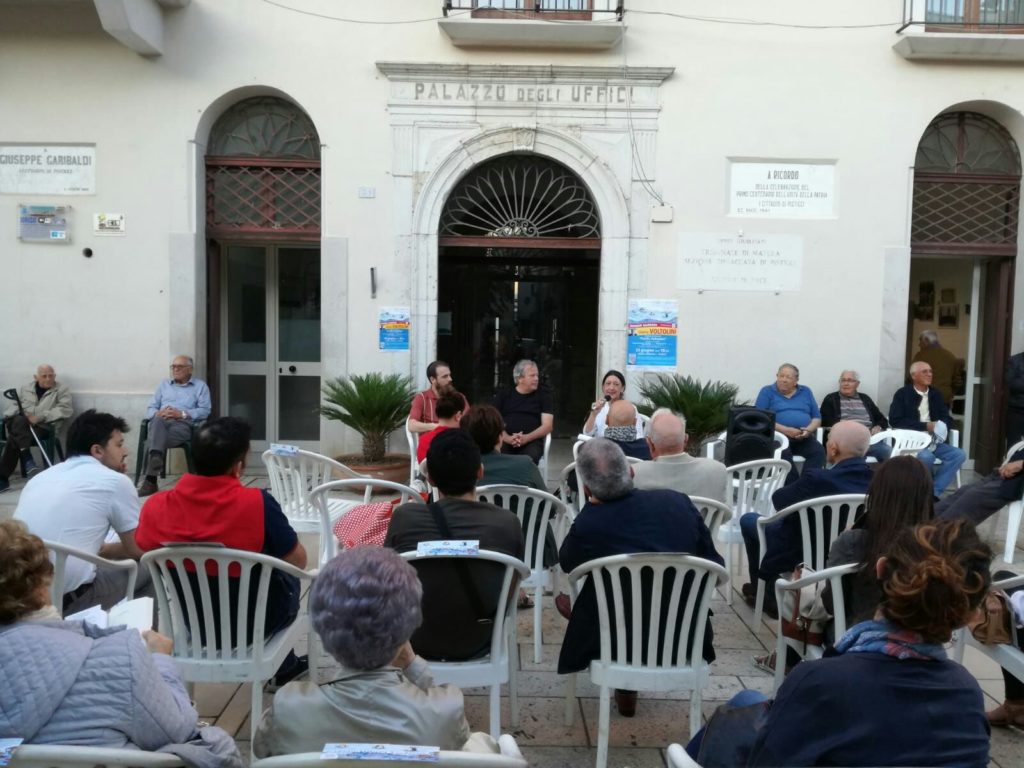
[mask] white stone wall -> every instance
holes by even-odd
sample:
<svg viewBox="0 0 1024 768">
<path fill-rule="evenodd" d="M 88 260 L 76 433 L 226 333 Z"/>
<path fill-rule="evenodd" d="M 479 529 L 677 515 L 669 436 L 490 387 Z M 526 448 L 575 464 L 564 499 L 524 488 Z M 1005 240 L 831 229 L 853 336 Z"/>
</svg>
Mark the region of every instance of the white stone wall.
<svg viewBox="0 0 1024 768">
<path fill-rule="evenodd" d="M 474 162 L 510 150 L 531 148 L 557 158 L 582 176 L 598 200 L 604 231 L 598 369 L 625 364 L 625 304 L 629 297 L 676 298 L 680 308 L 679 371 L 735 381 L 751 399 L 784 359 L 797 363 L 820 399 L 844 366 L 861 371 L 864 390 L 884 404 L 901 381 L 905 354 L 911 168 L 919 136 L 935 115 L 957 105 L 990 114 L 1024 144 L 1024 72 L 1019 65 L 912 63 L 893 52 L 897 28 L 807 29 L 715 24 L 638 13 L 657 10 L 816 25 L 896 22 L 902 3 L 738 2 L 630 0 L 624 44 L 605 51 L 458 49 L 434 23 L 363 27 L 294 12 L 252 0 L 193 0 L 185 9 L 164 12 L 163 55 L 143 58 L 103 32 L 91 3 L 5 5 L 0 32 L 0 142 L 96 143 L 96 195 L 67 197 L 0 195 L 0 330 L 0 382 L 20 383 L 44 359 L 82 396 L 78 402 L 103 404 L 137 423 L 147 398 L 174 353 L 191 353 L 205 367 L 205 241 L 201 174 L 206 139 L 214 119 L 239 98 L 269 93 L 287 96 L 307 111 L 318 128 L 323 147 L 323 374 L 376 370 L 409 372 L 418 380 L 433 351 L 437 218 L 447 190 Z M 802 287 L 798 293 L 703 291 L 677 288 L 678 241 L 683 232 L 797 235 L 803 239 Z M 555 80 L 567 88 L 624 66 L 639 74 L 630 107 L 529 100 L 493 106 L 415 97 L 415 66 L 402 74 L 382 64 L 501 66 L 505 86 L 548 64 L 578 69 Z M 729 217 L 729 158 L 835 162 L 836 217 L 819 221 Z M 16 203 L 73 205 L 72 245 L 21 244 L 17 239 Z M 439 13 L 440 3 L 406 0 L 361 4 L 292 0 L 291 5 L 314 13 L 384 20 L 426 18 Z M 413 347 L 409 355 L 377 352 L 376 308 L 391 305 L 413 306 Z M 89 219 L 96 212 L 124 212 L 126 237 L 95 238 Z M 675 212 L 671 223 L 650 223 L 648 183 Z M 326 452 L 343 448 L 343 430 L 326 424 L 322 436 Z M 1014 349 L 1024 344 L 1024 308 L 1014 309 Z M 377 299 L 370 299 L 370 267 L 378 271 Z M 357 198 L 357 187 L 375 187 L 373 199 Z"/>
</svg>

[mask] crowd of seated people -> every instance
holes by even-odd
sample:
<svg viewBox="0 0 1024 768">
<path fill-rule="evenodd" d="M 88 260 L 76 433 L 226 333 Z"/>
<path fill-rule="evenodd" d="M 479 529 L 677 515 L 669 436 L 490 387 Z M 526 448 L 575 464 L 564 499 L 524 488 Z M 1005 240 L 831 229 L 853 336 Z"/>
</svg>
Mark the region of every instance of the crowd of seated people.
<svg viewBox="0 0 1024 768">
<path fill-rule="evenodd" d="M 776 511 L 820 496 L 867 492 L 866 512 L 831 547 L 829 564 L 861 563 L 846 595 L 848 635 L 835 639 L 833 666 L 797 664 L 750 741 L 750 764 L 856 764 L 870 754 L 880 764 L 897 754 L 908 765 L 923 764 L 912 746 L 893 733 L 883 754 L 849 734 L 837 743 L 793 745 L 792 718 L 846 717 L 844 701 L 831 702 L 824 690 L 872 674 L 872 695 L 909 708 L 929 685 L 947 686 L 965 717 L 937 746 L 937 765 L 975 765 L 988 748 L 985 714 L 975 682 L 942 656 L 941 645 L 980 600 L 988 583 L 989 550 L 977 540 L 970 522 L 982 519 L 1022 492 L 1024 451 L 1015 455 L 991 477 L 934 504 L 959 466 L 946 403 L 931 384 L 929 363 L 918 361 L 911 368 L 911 383 L 896 393 L 887 419 L 860 387 L 856 371 L 842 371 L 838 389 L 818 404 L 792 364 L 781 365 L 774 384 L 762 388 L 756 404 L 775 413 L 777 429 L 789 438 L 789 481 L 772 499 Z M 419 435 L 419 457 L 436 499 L 399 505 L 392 513 L 383 546 L 345 550 L 321 568 L 308 598 L 311 627 L 343 672 L 324 685 L 300 680 L 308 661 L 291 653 L 271 683 L 280 689 L 258 725 L 252 746 L 256 756 L 319 750 L 328 740 L 436 744 L 445 749 L 497 750 L 489 736 L 470 733 L 458 688 L 432 685 L 428 662 L 469 660 L 487 653 L 492 639 L 486 617 L 499 603 L 497 571 L 480 562 L 468 580 L 449 564 L 408 564 L 397 555 L 438 539 L 476 539 L 481 547 L 523 559 L 523 525 L 513 512 L 477 500 L 478 485 L 507 484 L 547 490 L 537 465 L 553 427 L 552 398 L 532 361 L 522 360 L 514 366 L 513 386 L 496 394 L 493 404 L 472 405 L 454 388 L 450 367 L 438 360 L 428 368 L 429 388 L 414 398 L 407 428 Z M 242 485 L 250 441 L 246 422 L 158 404 L 150 417 L 146 483 L 162 470 L 163 453 L 188 430 L 196 469 L 167 490 L 139 494 L 125 476 L 124 421 L 110 414 L 84 413 L 68 429 L 68 462 L 29 480 L 12 523 L 0 524 L 2 548 L 41 549 L 43 543 L 25 530 L 111 558 L 135 558 L 168 542 L 208 542 L 266 554 L 305 569 L 305 549 L 272 494 Z M 661 408 L 645 426 L 636 406 L 625 398 L 626 376 L 611 369 L 582 429 L 590 438 L 579 447 L 577 469 L 585 502 L 561 543 L 557 563 L 564 572 L 610 554 L 676 551 L 723 563 L 691 495 L 730 501 L 725 465 L 689 455 L 685 416 Z M 223 732 L 196 732 L 197 718 L 174 671 L 170 640 L 159 635 L 101 631 L 81 622 L 60 622 L 60 611 L 49 603 L 49 573 L 43 565 L 35 576 L 16 574 L 32 597 L 0 616 L 0 638 L 41 637 L 33 653 L 74 646 L 87 658 L 92 647 L 117 640 L 141 678 L 126 680 L 112 696 L 161 698 L 156 710 L 170 712 L 168 723 L 103 726 L 84 743 L 184 751 L 192 741 L 237 760 L 235 745 Z M 799 527 L 795 517 L 766 530 L 767 552 L 760 556 L 754 515 L 741 520 L 751 577 L 742 596 L 752 603 L 758 578 L 767 582 L 765 613 L 777 614 L 771 584 L 800 562 Z M 583 671 L 599 655 L 596 595 L 588 583 L 573 605 L 560 605 L 568 620 L 557 663 L 560 675 Z M 101 568 L 67 575 L 62 608 L 110 603 L 125 587 Z M 267 604 L 249 609 L 266 611 L 267 636 L 292 622 L 300 610 L 297 581 L 278 572 Z M 928 432 L 934 440 L 916 457 L 889 458 L 870 438 L 890 426 Z M 28 741 L 60 744 L 69 732 L 61 709 L 78 705 L 73 684 L 58 697 L 57 726 L 34 722 Z M 1005 704 L 987 716 L 992 725 L 1024 724 L 1024 684 L 1008 675 Z M 189 358 L 178 357 L 164 389 L 199 394 Z M 88 539 L 74 514 L 57 515 L 69 493 L 90 501 Z M 622 717 L 636 713 L 636 691 L 616 690 L 615 701 Z M 822 710 L 809 712 L 797 686 L 822 691 Z M 714 617 L 705 629 L 704 659 L 714 661 Z M 135 594 L 153 594 L 144 571 Z M 956 608 L 936 613 L 934 594 Z M 0 720 L 0 738 L 16 728 Z M 818 426 L 830 428 L 824 441 L 816 439 Z"/>
</svg>

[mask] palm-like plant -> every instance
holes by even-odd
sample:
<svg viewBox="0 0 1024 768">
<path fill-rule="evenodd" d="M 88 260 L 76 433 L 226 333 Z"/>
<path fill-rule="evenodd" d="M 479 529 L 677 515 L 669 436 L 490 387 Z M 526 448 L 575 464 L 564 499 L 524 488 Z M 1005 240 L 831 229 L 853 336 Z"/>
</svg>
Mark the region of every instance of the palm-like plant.
<svg viewBox="0 0 1024 768">
<path fill-rule="evenodd" d="M 702 441 L 711 435 L 719 433 L 727 426 L 729 408 L 734 405 L 740 387 L 729 382 L 715 381 L 702 382 L 689 376 L 659 374 L 656 378 L 644 380 L 639 386 L 639 393 L 649 401 L 650 405 L 641 407 L 641 411 L 649 414 L 655 409 L 663 407 L 684 415 L 690 437 L 689 452 L 695 455 L 699 453 Z"/>
<path fill-rule="evenodd" d="M 321 387 L 325 403 L 319 407 L 320 414 L 327 419 L 340 421 L 363 436 L 362 452 L 366 464 L 378 463 L 384 458 L 386 439 L 389 434 L 403 425 L 407 417 L 415 391 L 410 377 L 394 374 L 369 373 L 362 375 L 342 376 L 325 381 Z"/>
</svg>

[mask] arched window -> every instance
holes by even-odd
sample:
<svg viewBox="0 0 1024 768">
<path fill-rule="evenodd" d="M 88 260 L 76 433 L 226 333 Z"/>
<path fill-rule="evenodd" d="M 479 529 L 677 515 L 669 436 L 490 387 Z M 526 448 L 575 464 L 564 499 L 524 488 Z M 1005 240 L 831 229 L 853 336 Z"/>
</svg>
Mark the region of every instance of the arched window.
<svg viewBox="0 0 1024 768">
<path fill-rule="evenodd" d="M 920 141 L 915 161 L 912 238 L 913 253 L 960 253 L 1015 254 L 1020 202 L 1021 163 L 1017 146 L 1006 130 L 991 118 L 971 111 L 942 114 L 931 122 Z"/>
<path fill-rule="evenodd" d="M 255 97 L 236 103 L 216 121 L 211 132 L 206 161 L 207 229 L 211 236 L 236 238 L 273 236 L 278 239 L 318 240 L 320 235 L 321 194 L 319 137 L 310 118 L 295 105 L 276 97 Z"/>
</svg>

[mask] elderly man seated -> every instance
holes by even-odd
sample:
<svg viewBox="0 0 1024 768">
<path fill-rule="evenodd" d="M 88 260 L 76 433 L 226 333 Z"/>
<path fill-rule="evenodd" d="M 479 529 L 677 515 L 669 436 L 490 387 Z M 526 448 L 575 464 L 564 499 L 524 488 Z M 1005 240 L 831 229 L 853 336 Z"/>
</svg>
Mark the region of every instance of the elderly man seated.
<svg viewBox="0 0 1024 768">
<path fill-rule="evenodd" d="M 939 390 L 931 386 L 933 372 L 930 363 L 919 361 L 911 365 L 909 371 L 912 383 L 896 391 L 889 409 L 889 421 L 893 428 L 928 432 L 933 438 L 930 446 L 918 452 L 917 457 L 934 472 L 934 494 L 937 499 L 953 479 L 967 457 L 962 450 L 949 444 L 948 437 L 953 428 L 949 410 Z M 941 460 L 941 464 L 935 467 L 935 459 Z"/>
<path fill-rule="evenodd" d="M 977 525 L 1010 503 L 1021 498 L 1024 488 L 1024 449 L 1018 449 L 1001 466 L 994 470 L 984 479 L 964 486 L 937 503 L 935 507 L 935 516 L 942 518 L 966 517 Z"/>
<path fill-rule="evenodd" d="M 806 470 L 798 481 L 779 489 L 773 494 L 772 503 L 777 512 L 791 505 L 830 495 L 866 493 L 874 474 L 864 459 L 871 435 L 864 425 L 851 421 L 843 421 L 834 426 L 825 445 L 830 469 Z M 800 562 L 802 553 L 799 516 L 791 515 L 777 523 L 767 526 L 765 533 L 767 551 L 762 562 L 757 530 L 758 513 L 745 513 L 740 519 L 740 526 L 747 554 L 750 579 L 742 588 L 743 597 L 748 604 L 753 605 L 756 598 L 756 582 L 759 577 L 767 583 L 764 613 L 777 619 L 773 585 L 781 573 L 791 572 Z"/>
<path fill-rule="evenodd" d="M 643 460 L 651 460 L 651 453 L 646 441 L 637 435 L 637 410 L 634 404 L 626 400 L 619 399 L 611 403 L 608 412 L 604 433 L 604 437 L 610 440 L 620 447 L 626 456 Z"/>
<path fill-rule="evenodd" d="M 6 402 L 4 413 L 4 422 L 7 438 L 0 460 L 0 493 L 9 489 L 9 478 L 20 459 L 26 475 L 30 477 L 39 471 L 31 454 L 31 448 L 33 444 L 32 429 L 40 439 L 60 428 L 61 423 L 72 415 L 72 397 L 68 387 L 56 381 L 55 371 L 51 365 L 39 365 L 32 381 L 21 387 L 18 396 L 23 413 L 19 412 L 17 403 L 13 401 Z"/>
<path fill-rule="evenodd" d="M 414 568 L 391 549 L 363 546 L 341 552 L 322 569 L 311 590 L 309 601 L 310 620 L 326 651 L 342 666 L 342 673 L 321 686 L 314 682 L 291 682 L 277 692 L 261 720 L 254 736 L 253 753 L 257 757 L 321 751 L 328 742 L 380 743 L 439 746 L 442 750 L 498 751 L 489 735 L 471 732 L 465 717 L 462 691 L 452 685 L 434 685 L 427 662 L 415 654 L 409 639 L 422 620 L 421 602 L 423 590 Z"/>
<path fill-rule="evenodd" d="M 869 429 L 871 436 L 889 428 L 887 420 L 870 397 L 858 391 L 860 381 L 858 373 L 853 370 L 845 370 L 840 374 L 838 391 L 826 395 L 821 405 L 821 424 L 827 431 L 840 421 L 852 421 L 862 424 Z M 880 462 L 886 460 L 891 454 L 891 446 L 884 442 L 878 442 L 869 446 L 868 455 Z"/>
<path fill-rule="evenodd" d="M 814 435 L 821 424 L 821 416 L 812 391 L 806 386 L 799 384 L 799 370 L 794 364 L 784 363 L 777 370 L 776 383 L 762 387 L 755 402 L 757 408 L 773 411 L 776 418 L 776 431 L 785 435 L 789 441 L 789 446 L 782 454 L 782 458 L 790 462 L 792 467 L 787 477 L 786 483 L 795 482 L 798 476 L 793 461 L 794 456 L 804 457 L 805 470 L 820 468 L 825 464 L 825 451 Z"/>
<path fill-rule="evenodd" d="M 686 451 L 688 440 L 685 417 L 662 407 L 652 415 L 646 440 L 653 460 L 634 465 L 634 483 L 636 488 L 643 490 L 662 488 L 670 489 L 689 495 L 725 501 L 727 469 L 721 462 L 690 456 Z"/>
<path fill-rule="evenodd" d="M 609 440 L 598 438 L 587 442 L 581 447 L 577 462 L 587 501 L 564 540 L 560 552 L 560 565 L 566 573 L 585 563 L 605 556 L 634 553 L 669 552 L 690 554 L 724 564 L 715 548 L 710 533 L 698 511 L 686 496 L 673 490 L 634 490 L 630 467 L 622 450 Z M 584 670 L 600 653 L 598 610 L 593 584 L 588 580 L 573 606 L 558 662 L 558 674 L 566 674 Z M 620 714 L 631 717 L 635 712 L 637 692 L 616 690 L 615 697 Z M 709 662 L 715 659 L 710 621 L 705 631 L 703 656 Z M 684 593 L 679 600 L 686 602 Z"/>
</svg>

